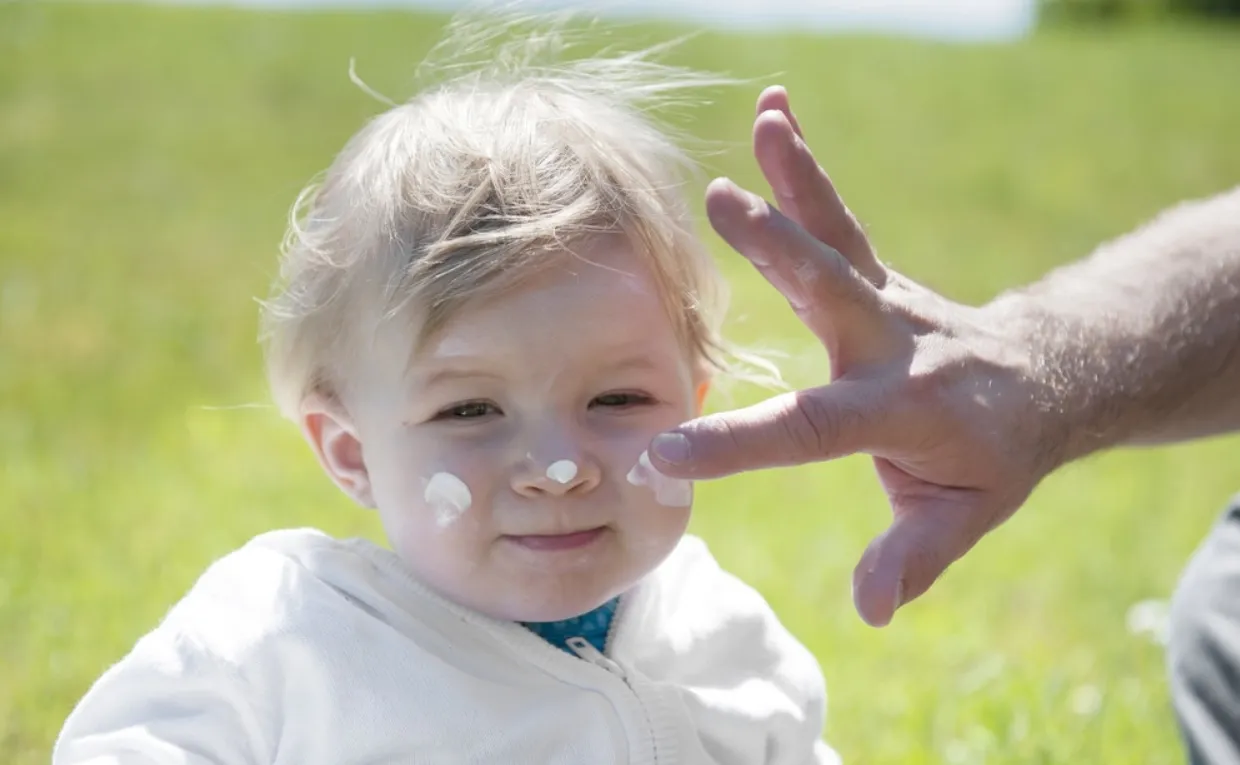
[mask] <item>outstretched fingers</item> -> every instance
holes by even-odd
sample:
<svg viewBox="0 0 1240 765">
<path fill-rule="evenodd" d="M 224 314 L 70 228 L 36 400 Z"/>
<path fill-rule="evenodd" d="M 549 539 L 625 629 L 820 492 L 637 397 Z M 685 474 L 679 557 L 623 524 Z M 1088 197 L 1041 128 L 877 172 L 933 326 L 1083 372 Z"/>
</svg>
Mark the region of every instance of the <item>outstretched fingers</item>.
<svg viewBox="0 0 1240 765">
<path fill-rule="evenodd" d="M 713 227 L 727 243 L 747 258 L 787 300 L 803 323 L 825 343 L 832 345 L 847 343 L 858 350 L 877 354 L 890 352 L 890 345 L 883 336 L 889 325 L 882 306 L 883 299 L 873 284 L 861 275 L 840 252 L 811 236 L 800 226 L 760 198 L 725 179 L 717 179 L 708 187 L 706 197 L 707 213 Z"/>
<path fill-rule="evenodd" d="M 787 91 L 783 86 L 773 85 L 764 89 L 758 97 L 756 113 L 760 115 L 768 111 L 778 111 L 784 113 L 797 136 L 803 138 L 803 133 L 792 109 Z"/>
<path fill-rule="evenodd" d="M 805 141 L 789 105 L 786 92 L 781 87 L 767 88 L 759 99 L 759 111 L 754 124 L 753 144 L 755 156 L 781 210 L 816 238 L 838 251 L 871 283 L 881 288 L 886 282 L 886 270 L 878 260 L 862 226 L 846 205 L 826 172 L 818 163 Z"/>
</svg>

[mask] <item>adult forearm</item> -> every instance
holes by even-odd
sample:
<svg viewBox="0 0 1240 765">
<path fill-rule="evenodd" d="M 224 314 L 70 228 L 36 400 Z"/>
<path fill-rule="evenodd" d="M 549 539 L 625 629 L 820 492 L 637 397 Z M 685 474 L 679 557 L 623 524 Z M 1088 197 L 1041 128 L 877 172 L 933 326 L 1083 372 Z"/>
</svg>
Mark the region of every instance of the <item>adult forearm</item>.
<svg viewBox="0 0 1240 765">
<path fill-rule="evenodd" d="M 987 308 L 1023 339 L 1029 350 L 1038 406 L 1052 425 L 1045 430 L 1060 463 L 1112 446 L 1156 443 L 1193 438 L 1240 428 L 1240 187 L 1229 193 L 1172 208 L 1138 230 L 1104 246 L 1087 259 L 1055 271 L 1033 286 L 1000 297 Z"/>
</svg>

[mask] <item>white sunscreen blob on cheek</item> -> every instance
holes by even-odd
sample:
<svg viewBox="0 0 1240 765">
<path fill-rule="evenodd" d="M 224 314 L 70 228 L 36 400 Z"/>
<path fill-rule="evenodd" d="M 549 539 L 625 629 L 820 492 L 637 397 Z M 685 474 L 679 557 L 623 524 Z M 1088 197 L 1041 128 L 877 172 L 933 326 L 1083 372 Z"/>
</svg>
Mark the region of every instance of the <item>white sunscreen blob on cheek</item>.
<svg viewBox="0 0 1240 765">
<path fill-rule="evenodd" d="M 656 501 L 660 504 L 670 507 L 690 507 L 692 498 L 691 483 L 687 480 L 669 477 L 657 471 L 652 464 L 646 451 L 643 451 L 637 463 L 626 476 L 629 483 L 636 486 L 648 486 L 654 492 Z"/>
<path fill-rule="evenodd" d="M 570 460 L 560 460 L 551 464 L 546 471 L 546 476 L 550 479 L 562 484 L 567 484 L 575 478 L 578 472 L 578 468 L 574 462 Z"/>
<path fill-rule="evenodd" d="M 454 523 L 470 506 L 472 498 L 467 485 L 459 478 L 451 473 L 440 472 L 433 475 L 426 484 L 424 492 L 424 501 L 435 510 L 437 523 L 442 528 Z"/>
</svg>

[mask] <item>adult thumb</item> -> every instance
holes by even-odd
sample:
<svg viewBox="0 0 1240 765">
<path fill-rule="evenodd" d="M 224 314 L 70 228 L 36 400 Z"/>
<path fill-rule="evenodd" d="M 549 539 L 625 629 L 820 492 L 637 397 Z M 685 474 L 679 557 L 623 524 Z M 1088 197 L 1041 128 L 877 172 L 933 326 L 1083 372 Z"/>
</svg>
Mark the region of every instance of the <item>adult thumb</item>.
<svg viewBox="0 0 1240 765">
<path fill-rule="evenodd" d="M 927 592 L 949 566 L 970 550 L 984 534 L 989 525 L 983 519 L 988 516 L 962 498 L 966 503 L 958 505 L 940 500 L 928 505 L 915 506 L 897 511 L 892 525 L 869 545 L 854 571 L 853 586 L 854 603 L 859 614 L 870 626 L 887 626 L 899 608 Z"/>
<path fill-rule="evenodd" d="M 780 395 L 746 408 L 707 416 L 686 423 L 653 439 L 649 451 L 654 467 L 660 472 L 673 477 L 693 479 L 717 478 L 745 471 L 829 460 L 873 448 L 882 442 L 885 413 L 872 381 L 839 380 L 829 385 Z"/>
</svg>

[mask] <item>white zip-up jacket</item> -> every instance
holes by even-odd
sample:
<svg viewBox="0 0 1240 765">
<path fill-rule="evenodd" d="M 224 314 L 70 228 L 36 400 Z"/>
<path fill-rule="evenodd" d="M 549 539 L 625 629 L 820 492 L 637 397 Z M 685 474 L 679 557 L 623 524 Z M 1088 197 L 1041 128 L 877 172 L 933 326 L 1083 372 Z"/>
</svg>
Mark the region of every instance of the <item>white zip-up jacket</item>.
<svg viewBox="0 0 1240 765">
<path fill-rule="evenodd" d="M 159 625 L 96 681 L 65 723 L 53 754 L 53 765 L 153 763 L 187 765 L 344 765 L 352 763 L 599 765 L 812 765 L 839 762 L 821 738 L 825 708 L 824 680 L 815 658 L 783 627 L 760 595 L 719 567 L 700 540 L 687 535 L 664 563 L 621 599 L 604 654 L 583 640 L 571 642 L 578 657 L 562 651 L 516 623 L 494 620 L 447 601 L 411 578 L 393 553 L 364 540 L 338 540 L 312 529 L 265 533 L 213 564 Z"/>
</svg>

